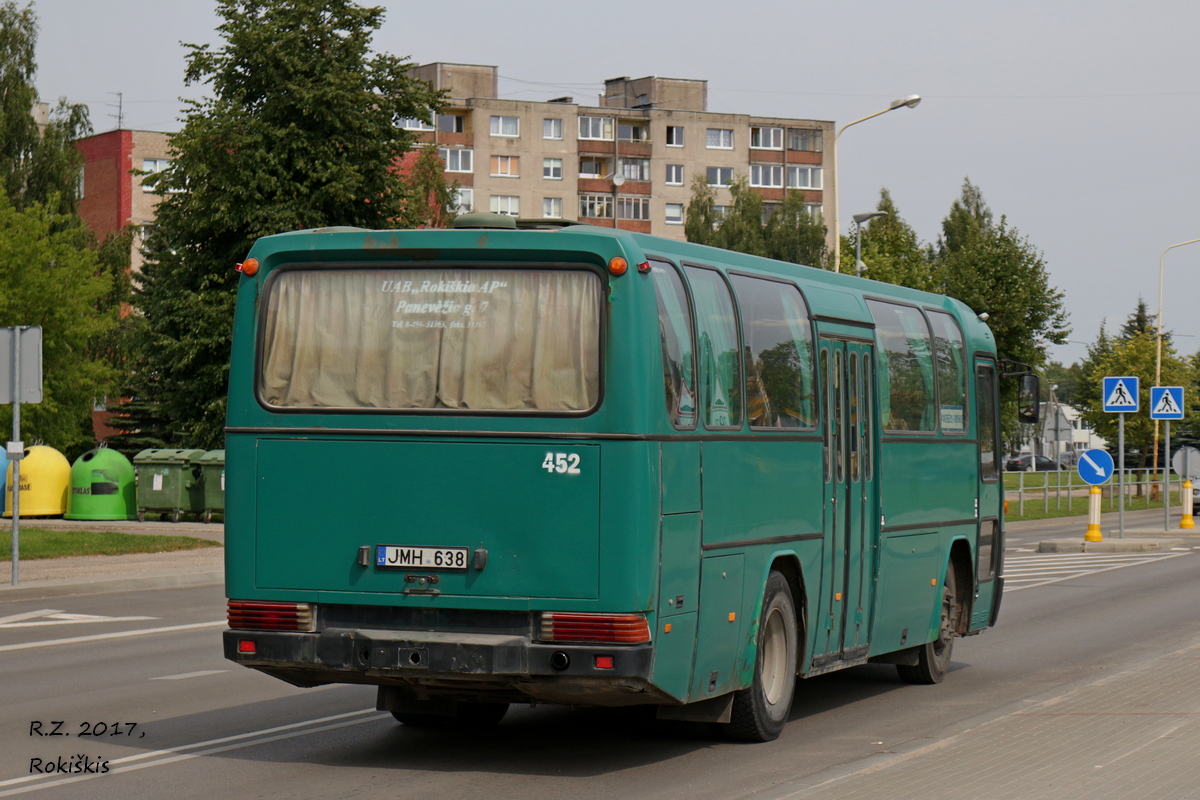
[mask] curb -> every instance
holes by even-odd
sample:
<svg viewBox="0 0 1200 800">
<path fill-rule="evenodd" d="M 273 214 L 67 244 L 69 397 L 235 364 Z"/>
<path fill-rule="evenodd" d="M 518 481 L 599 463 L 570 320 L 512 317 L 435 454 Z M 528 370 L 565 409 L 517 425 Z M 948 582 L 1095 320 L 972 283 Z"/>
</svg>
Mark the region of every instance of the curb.
<svg viewBox="0 0 1200 800">
<path fill-rule="evenodd" d="M 1121 538 L 1093 542 L 1076 539 L 1046 541 L 1039 543 L 1038 553 L 1119 553 L 1164 552 L 1183 545 L 1183 538 L 1153 538 L 1139 537 L 1135 539 Z"/>
<path fill-rule="evenodd" d="M 7 584 L 0 587 L 0 602 L 70 596 L 109 593 L 137 590 L 198 587 L 224 584 L 224 570 L 213 570 L 200 572 L 167 572 L 142 575 L 89 580 L 64 580 L 42 581 L 14 586 Z"/>
</svg>

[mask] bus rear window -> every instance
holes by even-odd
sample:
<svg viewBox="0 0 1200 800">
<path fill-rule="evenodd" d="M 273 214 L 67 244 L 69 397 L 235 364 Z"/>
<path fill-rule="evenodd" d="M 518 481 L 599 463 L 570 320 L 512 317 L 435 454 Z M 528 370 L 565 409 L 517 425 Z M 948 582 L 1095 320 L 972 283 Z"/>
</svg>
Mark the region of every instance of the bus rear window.
<svg viewBox="0 0 1200 800">
<path fill-rule="evenodd" d="M 599 400 L 601 284 L 596 274 L 581 270 L 423 269 L 296 269 L 276 273 L 266 296 L 261 346 L 259 392 L 265 405 L 283 408 L 577 412 L 593 408 Z"/>
</svg>

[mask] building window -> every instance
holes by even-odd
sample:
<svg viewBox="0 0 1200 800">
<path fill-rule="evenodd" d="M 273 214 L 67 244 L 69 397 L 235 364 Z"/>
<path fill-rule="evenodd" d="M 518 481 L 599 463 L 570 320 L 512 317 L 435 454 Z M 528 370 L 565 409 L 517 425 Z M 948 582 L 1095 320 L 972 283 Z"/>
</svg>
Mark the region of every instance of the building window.
<svg viewBox="0 0 1200 800">
<path fill-rule="evenodd" d="M 733 129 L 708 128 L 706 136 L 706 147 L 709 149 L 733 149 Z"/>
<path fill-rule="evenodd" d="M 455 200 L 452 209 L 456 215 L 472 212 L 473 208 L 473 188 L 468 188 L 459 187 L 454 190 L 455 194 Z"/>
<path fill-rule="evenodd" d="M 490 198 L 490 211 L 493 213 L 505 214 L 511 216 L 519 216 L 519 197 L 513 196 L 492 195 Z"/>
<path fill-rule="evenodd" d="M 759 127 L 755 126 L 750 128 L 750 145 L 753 148 L 768 149 L 783 149 L 783 128 L 779 127 Z"/>
<path fill-rule="evenodd" d="M 808 189 L 822 189 L 822 167 L 790 166 L 787 169 L 787 188 Z"/>
<path fill-rule="evenodd" d="M 563 215 L 563 203 L 562 198 L 554 198 L 548 197 L 543 199 L 543 218 L 554 219 L 561 219 Z"/>
<path fill-rule="evenodd" d="M 514 116 L 490 116 L 490 136 L 513 137 L 519 137 L 519 118 Z"/>
<path fill-rule="evenodd" d="M 680 203 L 667 203 L 665 206 L 665 222 L 668 224 L 678 225 L 684 223 L 684 205 Z"/>
<path fill-rule="evenodd" d="M 579 120 L 579 140 L 602 140 L 611 141 L 614 137 L 614 122 L 613 118 L 603 117 L 581 116 Z"/>
<path fill-rule="evenodd" d="M 503 156 L 493 155 L 491 158 L 491 175 L 502 177 L 519 177 L 520 172 L 519 167 L 519 156 Z"/>
<path fill-rule="evenodd" d="M 77 172 L 76 190 L 78 199 L 83 199 L 85 195 L 85 171 L 83 166 L 80 166 Z"/>
<path fill-rule="evenodd" d="M 818 222 L 823 219 L 823 206 L 819 204 L 805 204 L 804 209 L 809 215 L 812 220 Z"/>
<path fill-rule="evenodd" d="M 733 167 L 708 167 L 706 172 L 708 185 L 713 186 L 727 186 L 733 183 Z"/>
<path fill-rule="evenodd" d="M 563 169 L 563 162 L 561 158 L 543 158 L 543 178 L 553 180 L 561 180 L 563 176 L 562 167 Z"/>
<path fill-rule="evenodd" d="M 637 142 L 648 140 L 645 124 L 625 123 L 618 124 L 618 137 L 620 141 L 632 141 Z"/>
<path fill-rule="evenodd" d="M 583 178 L 601 178 L 608 175 L 610 171 L 608 168 L 608 159 L 591 157 L 582 157 L 580 161 L 579 175 Z"/>
<path fill-rule="evenodd" d="M 783 188 L 783 167 L 780 165 L 752 165 L 750 167 L 750 185 L 755 187 L 776 188 Z"/>
<path fill-rule="evenodd" d="M 665 184 L 674 186 L 683 185 L 684 181 L 683 165 L 679 164 L 666 164 L 666 175 Z"/>
<path fill-rule="evenodd" d="M 157 174 L 163 171 L 170 165 L 170 159 L 143 159 L 142 171 L 150 174 L 143 176 L 142 185 L 143 191 L 149 193 L 156 191 L 158 179 Z"/>
<path fill-rule="evenodd" d="M 666 145 L 673 147 L 684 147 L 684 128 L 681 126 L 667 126 L 666 133 Z"/>
<path fill-rule="evenodd" d="M 624 158 L 620 160 L 620 173 L 626 180 L 639 181 L 647 181 L 651 180 L 650 171 L 650 159 L 640 158 Z"/>
<path fill-rule="evenodd" d="M 792 150 L 818 152 L 822 151 L 823 135 L 821 129 L 798 129 L 788 128 L 787 133 L 787 149 Z"/>
<path fill-rule="evenodd" d="M 612 199 L 611 195 L 599 195 L 585 194 L 580 196 L 580 217 L 601 218 L 609 219 L 613 217 Z"/>
<path fill-rule="evenodd" d="M 650 199 L 647 197 L 619 197 L 617 200 L 617 215 L 619 219 L 634 220 L 649 220 L 650 204 Z"/>
<path fill-rule="evenodd" d="M 543 121 L 543 138 L 551 140 L 563 140 L 563 132 L 562 119 L 556 118 L 545 118 Z"/>
<path fill-rule="evenodd" d="M 418 131 L 433 131 L 434 127 L 432 124 L 416 117 L 408 117 L 400 119 L 400 127 L 405 130 Z"/>
<path fill-rule="evenodd" d="M 452 133 L 465 133 L 465 116 L 456 114 L 444 114 L 438 116 L 438 131 Z"/>
<path fill-rule="evenodd" d="M 439 153 L 446 165 L 445 172 L 466 173 L 471 173 L 473 170 L 473 150 L 460 148 L 440 148 Z"/>
</svg>

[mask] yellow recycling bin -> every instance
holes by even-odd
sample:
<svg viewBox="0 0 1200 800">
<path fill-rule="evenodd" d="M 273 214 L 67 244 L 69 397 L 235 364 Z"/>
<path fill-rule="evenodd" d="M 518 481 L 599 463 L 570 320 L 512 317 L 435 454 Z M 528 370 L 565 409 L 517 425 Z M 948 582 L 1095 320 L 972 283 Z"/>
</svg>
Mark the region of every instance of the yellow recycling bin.
<svg viewBox="0 0 1200 800">
<path fill-rule="evenodd" d="M 20 465 L 19 513 L 21 517 L 60 516 L 66 512 L 71 469 L 67 458 L 52 447 L 36 445 L 25 449 Z M 12 518 L 12 481 L 14 464 L 10 462 L 7 467 L 5 481 L 5 509 L 2 515 L 6 518 Z"/>
</svg>

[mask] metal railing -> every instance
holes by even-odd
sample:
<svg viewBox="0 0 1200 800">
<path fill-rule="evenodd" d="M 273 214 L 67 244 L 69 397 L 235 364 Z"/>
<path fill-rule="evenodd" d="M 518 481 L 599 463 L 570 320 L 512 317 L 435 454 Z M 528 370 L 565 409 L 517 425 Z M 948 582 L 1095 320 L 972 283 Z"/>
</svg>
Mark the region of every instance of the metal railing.
<svg viewBox="0 0 1200 800">
<path fill-rule="evenodd" d="M 1061 511 L 1064 498 L 1070 507 L 1071 497 L 1082 497 L 1086 500 L 1090 487 L 1075 470 L 1031 472 L 1005 471 L 1005 496 L 1011 510 L 1015 502 L 1017 516 L 1024 516 L 1026 502 L 1041 501 L 1043 513 L 1049 513 L 1052 495 L 1055 511 Z M 1127 510 L 1133 498 L 1148 498 L 1153 501 L 1161 500 L 1163 476 L 1159 470 L 1147 468 L 1127 468 L 1124 472 L 1124 494 L 1120 492 L 1119 476 L 1115 474 L 1108 483 L 1101 485 L 1103 500 L 1107 511 L 1117 510 L 1120 499 Z M 1168 497 L 1174 497 L 1171 505 L 1177 505 L 1182 497 L 1184 478 L 1170 473 L 1167 478 Z M 1014 488 L 1010 485 L 1014 476 L 1018 485 Z"/>
</svg>

